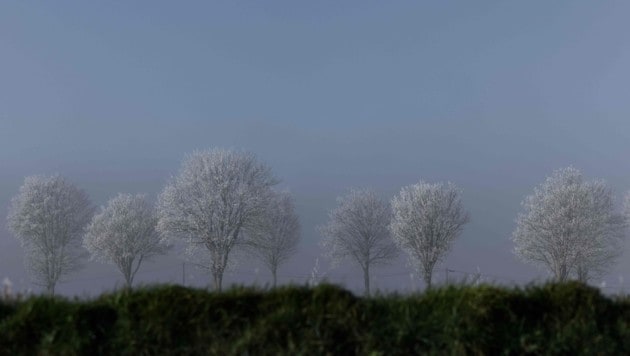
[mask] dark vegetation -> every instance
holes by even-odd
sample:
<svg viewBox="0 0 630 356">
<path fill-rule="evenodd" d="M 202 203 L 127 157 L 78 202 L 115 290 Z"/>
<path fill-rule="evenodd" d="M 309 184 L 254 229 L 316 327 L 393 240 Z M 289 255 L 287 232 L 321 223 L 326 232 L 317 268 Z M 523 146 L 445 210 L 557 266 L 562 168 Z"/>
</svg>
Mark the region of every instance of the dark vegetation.
<svg viewBox="0 0 630 356">
<path fill-rule="evenodd" d="M 322 285 L 315 288 L 289 286 L 266 291 L 241 287 L 218 293 L 172 285 L 148 287 L 106 294 L 91 300 L 70 300 L 58 297 L 38 296 L 21 300 L 0 302 L 0 355 L 75 354 L 150 355 L 157 354 L 276 355 L 325 354 L 348 355 L 471 354 L 630 354 L 630 298 L 606 298 L 596 289 L 577 283 L 566 283 L 513 289 L 491 286 L 449 286 L 410 296 L 390 295 L 361 298 L 336 286 Z"/>
</svg>

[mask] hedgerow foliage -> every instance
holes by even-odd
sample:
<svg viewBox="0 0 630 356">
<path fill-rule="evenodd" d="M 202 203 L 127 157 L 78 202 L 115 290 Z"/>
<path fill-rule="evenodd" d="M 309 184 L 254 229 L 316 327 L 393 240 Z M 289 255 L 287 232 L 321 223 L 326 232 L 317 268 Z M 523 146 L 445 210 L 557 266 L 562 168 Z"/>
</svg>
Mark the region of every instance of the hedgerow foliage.
<svg viewBox="0 0 630 356">
<path fill-rule="evenodd" d="M 398 355 L 419 354 L 630 354 L 630 304 L 627 298 L 602 296 L 598 290 L 578 283 L 566 283 L 510 289 L 492 286 L 449 286 L 414 295 L 382 295 L 364 299 L 333 285 L 321 285 L 314 288 L 290 286 L 267 291 L 249 288 L 234 288 L 221 293 L 178 286 L 155 286 L 111 293 L 90 300 L 68 299 L 46 296 L 31 297 L 24 300 L 0 302 L 0 354 L 107 354 L 130 355 L 175 354 L 270 354 L 344 354 Z"/>
</svg>

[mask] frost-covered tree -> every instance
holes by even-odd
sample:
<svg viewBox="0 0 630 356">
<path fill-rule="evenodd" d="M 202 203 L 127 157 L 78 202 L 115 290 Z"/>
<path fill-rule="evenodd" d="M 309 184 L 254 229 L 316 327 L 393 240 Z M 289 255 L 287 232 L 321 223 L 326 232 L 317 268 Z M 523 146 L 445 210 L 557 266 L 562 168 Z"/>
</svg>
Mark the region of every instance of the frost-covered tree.
<svg viewBox="0 0 630 356">
<path fill-rule="evenodd" d="M 247 238 L 245 243 L 250 251 L 260 258 L 267 268 L 271 271 L 273 279 L 273 285 L 275 288 L 277 281 L 277 270 L 280 265 L 288 261 L 296 251 L 300 236 L 300 226 L 299 219 L 296 213 L 291 195 L 287 192 L 274 192 L 271 197 L 267 207 L 264 212 L 257 221 L 250 225 L 248 229 Z"/>
<path fill-rule="evenodd" d="M 370 295 L 370 268 L 375 265 L 384 264 L 395 258 L 399 252 L 393 242 L 388 228 L 391 218 L 391 209 L 388 203 L 378 197 L 374 191 L 367 189 L 352 189 L 348 194 L 337 199 L 338 206 L 329 213 L 329 222 L 319 229 L 323 235 L 322 246 L 335 263 L 344 259 L 349 258 L 363 269 L 365 294 Z"/>
<path fill-rule="evenodd" d="M 564 281 L 572 277 L 584 282 L 604 272 L 609 268 L 621 251 L 620 244 L 625 235 L 626 218 L 621 214 L 616 212 L 612 193 L 603 180 L 586 181 L 579 170 L 570 167 L 554 171 L 552 175 L 522 202 L 523 212 L 518 215 L 516 222 L 517 226 L 512 236 L 515 246 L 514 253 L 523 260 L 532 263 L 549 271 L 557 281 Z"/>
<path fill-rule="evenodd" d="M 465 224 L 469 221 L 469 215 L 465 210 L 461 201 L 461 191 L 451 183 L 437 183 L 433 184 L 421 181 L 419 183 L 402 188 L 399 194 L 392 199 L 393 218 L 390 227 L 395 241 L 399 247 L 407 253 L 422 275 L 427 288 L 431 288 L 433 271 L 437 263 L 441 261 L 450 250 L 453 242 L 461 233 Z"/>
<path fill-rule="evenodd" d="M 214 149 L 194 152 L 186 157 L 178 175 L 169 182 L 158 197 L 158 231 L 166 235 L 182 237 L 188 241 L 190 250 L 197 253 L 205 252 L 209 262 L 209 269 L 213 276 L 214 285 L 217 290 L 221 289 L 223 275 L 228 263 L 231 252 L 240 239 L 243 231 L 247 225 L 257 220 L 265 212 L 271 193 L 271 187 L 277 183 L 269 167 L 259 162 L 253 154 L 230 150 Z"/>
<path fill-rule="evenodd" d="M 8 218 L 8 226 L 11 231 L 20 241 L 25 251 L 25 264 L 36 284 L 44 286 L 48 294 L 54 294 L 55 288 L 61 277 L 81 267 L 81 260 L 84 255 L 81 245 L 81 240 L 84 228 L 91 218 L 94 210 L 87 194 L 60 176 L 31 176 L 26 178 L 17 195 L 12 200 Z"/>
<path fill-rule="evenodd" d="M 168 246 L 167 242 L 156 232 L 157 218 L 154 207 L 148 203 L 143 195 L 119 194 L 108 202 L 92 219 L 86 230 L 83 243 L 94 259 L 114 264 L 124 276 L 127 288 L 131 287 L 134 278 L 142 262 L 154 256 L 166 253 Z"/>
</svg>

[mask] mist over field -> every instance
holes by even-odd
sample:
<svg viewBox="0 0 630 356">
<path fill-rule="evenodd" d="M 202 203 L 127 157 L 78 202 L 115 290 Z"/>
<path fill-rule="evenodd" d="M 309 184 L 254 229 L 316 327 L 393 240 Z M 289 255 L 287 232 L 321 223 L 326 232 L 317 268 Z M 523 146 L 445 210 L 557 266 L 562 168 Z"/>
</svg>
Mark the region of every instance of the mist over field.
<svg viewBox="0 0 630 356">
<path fill-rule="evenodd" d="M 317 261 L 319 276 L 361 294 L 365 284 L 361 268 L 348 259 L 335 266 L 320 245 L 330 212 L 352 188 L 369 188 L 388 203 L 405 187 L 423 181 L 431 183 L 452 182 L 461 192 L 461 201 L 470 218 L 433 275 L 433 284 L 471 279 L 507 285 L 546 281 L 552 275 L 515 257 L 512 237 L 522 202 L 556 170 L 572 166 L 580 170 L 586 181 L 603 179 L 613 194 L 615 209 L 621 210 L 624 196 L 630 188 L 630 103 L 628 96 L 630 49 L 628 15 L 630 4 L 620 1 L 499 2 L 495 1 L 348 1 L 341 3 L 333 1 L 229 1 L 176 3 L 163 1 L 89 3 L 77 1 L 37 3 L 9 0 L 0 3 L 0 254 L 0 279 L 9 277 L 15 291 L 45 291 L 30 281 L 24 262 L 25 252 L 7 224 L 8 209 L 27 176 L 58 174 L 87 193 L 93 205 L 100 208 L 119 193 L 144 194 L 151 204 L 178 173 L 186 156 L 198 150 L 221 149 L 250 152 L 280 180 L 275 189 L 290 191 L 301 228 L 296 254 L 277 270 L 278 284 L 307 284 Z M 199 286 L 212 286 L 212 274 L 200 270 L 183 254 L 184 240 L 167 253 L 142 262 L 133 284 L 176 283 Z M 93 295 L 124 286 L 126 280 L 112 264 L 86 260 L 83 268 L 62 278 L 55 291 L 63 295 Z M 402 251 L 389 265 L 371 268 L 371 290 L 404 292 L 423 289 L 426 284 Z M 626 238 L 619 247 L 620 256 L 603 275 L 588 282 L 608 294 L 630 290 L 630 250 Z M 237 252 L 230 257 L 239 263 L 225 273 L 223 284 L 271 285 L 272 275 L 260 261 Z"/>
</svg>

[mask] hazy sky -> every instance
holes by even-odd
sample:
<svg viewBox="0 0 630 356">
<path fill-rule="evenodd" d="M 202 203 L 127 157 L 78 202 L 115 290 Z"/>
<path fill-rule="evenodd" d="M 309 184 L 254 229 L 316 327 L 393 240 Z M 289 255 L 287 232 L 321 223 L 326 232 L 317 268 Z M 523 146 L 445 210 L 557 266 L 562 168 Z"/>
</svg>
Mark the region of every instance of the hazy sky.
<svg viewBox="0 0 630 356">
<path fill-rule="evenodd" d="M 280 282 L 304 282 L 319 254 L 317 226 L 324 224 L 337 196 L 351 187 L 371 187 L 388 199 L 406 185 L 422 180 L 454 182 L 464 190 L 463 199 L 472 219 L 435 278 L 442 280 L 444 268 L 495 275 L 495 281 L 525 283 L 546 275 L 513 257 L 510 238 L 521 201 L 556 168 L 573 165 L 590 178 L 606 178 L 619 197 L 630 188 L 630 78 L 629 3 L 625 1 L 239 1 L 39 1 L 3 0 L 0 4 L 0 252 L 0 277 L 9 276 L 19 288 L 31 288 L 24 270 L 22 249 L 5 227 L 7 206 L 27 175 L 60 173 L 87 191 L 98 206 L 119 192 L 150 194 L 153 200 L 170 176 L 176 173 L 186 152 L 213 147 L 244 149 L 256 153 L 294 194 L 303 229 L 302 249 L 292 262 L 278 273 Z M 115 267 L 90 261 L 85 269 L 71 276 L 57 289 L 64 294 L 96 293 L 123 281 Z M 142 282 L 181 281 L 181 260 L 173 254 L 142 266 L 137 278 Z M 404 258 L 388 268 L 374 270 L 374 288 L 407 290 L 413 287 Z M 254 263 L 245 263 L 227 277 L 228 283 L 265 283 L 270 277 L 262 266 L 257 277 Z M 329 272 L 330 280 L 360 291 L 363 285 L 359 269 L 348 264 Z M 630 271 L 630 246 L 605 280 L 608 286 L 619 286 L 618 277 Z M 192 283 L 206 285 L 211 278 L 191 271 Z M 321 271 L 329 271 L 328 262 L 321 260 Z"/>
</svg>

